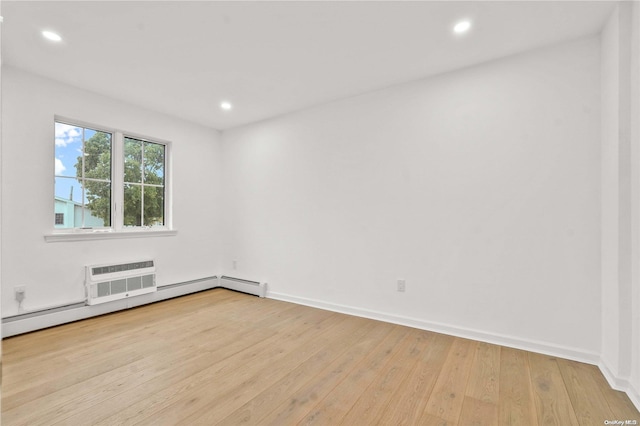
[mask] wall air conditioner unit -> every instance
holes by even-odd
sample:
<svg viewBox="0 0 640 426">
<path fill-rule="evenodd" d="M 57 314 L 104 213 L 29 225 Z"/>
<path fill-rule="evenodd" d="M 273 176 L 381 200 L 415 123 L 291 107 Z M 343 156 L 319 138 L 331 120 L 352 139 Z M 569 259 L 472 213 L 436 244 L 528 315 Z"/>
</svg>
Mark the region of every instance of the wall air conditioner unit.
<svg viewBox="0 0 640 426">
<path fill-rule="evenodd" d="M 85 280 L 87 299 L 87 305 L 93 305 L 130 297 L 157 291 L 155 276 L 155 265 L 153 260 L 145 260 L 141 261 L 113 264 L 106 264 L 86 266 L 86 276 Z"/>
</svg>

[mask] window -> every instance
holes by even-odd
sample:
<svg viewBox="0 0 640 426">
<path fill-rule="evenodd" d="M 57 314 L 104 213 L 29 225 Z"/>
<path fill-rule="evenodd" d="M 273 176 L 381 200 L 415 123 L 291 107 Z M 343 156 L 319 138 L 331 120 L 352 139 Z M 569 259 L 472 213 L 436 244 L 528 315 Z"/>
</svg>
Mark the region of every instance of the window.
<svg viewBox="0 0 640 426">
<path fill-rule="evenodd" d="M 165 145 L 136 139 L 124 136 L 124 226 L 164 226 L 164 184 L 165 162 Z"/>
<path fill-rule="evenodd" d="M 111 218 L 112 134 L 94 129 L 55 122 L 55 213 L 66 213 L 68 220 L 64 227 L 69 228 L 100 228 L 111 227 Z"/>
<path fill-rule="evenodd" d="M 166 229 L 167 219 L 167 205 L 166 180 L 168 144 L 132 135 L 119 131 L 102 129 L 98 126 L 73 124 L 62 120 L 55 120 L 55 220 L 54 225 L 56 229 L 79 229 L 115 231 L 132 230 L 144 228 Z"/>
</svg>

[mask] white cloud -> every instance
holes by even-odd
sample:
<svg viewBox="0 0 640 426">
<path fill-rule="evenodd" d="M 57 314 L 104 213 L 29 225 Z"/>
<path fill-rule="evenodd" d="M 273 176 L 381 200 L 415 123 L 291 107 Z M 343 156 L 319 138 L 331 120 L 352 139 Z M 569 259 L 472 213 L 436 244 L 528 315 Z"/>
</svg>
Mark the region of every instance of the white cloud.
<svg viewBox="0 0 640 426">
<path fill-rule="evenodd" d="M 81 135 L 80 130 L 76 127 L 61 123 L 55 123 L 55 145 L 58 147 L 65 147 L 69 144 L 80 141 L 79 139 Z"/>
<path fill-rule="evenodd" d="M 61 175 L 66 169 L 62 162 L 59 158 L 55 158 L 55 175 Z"/>
</svg>

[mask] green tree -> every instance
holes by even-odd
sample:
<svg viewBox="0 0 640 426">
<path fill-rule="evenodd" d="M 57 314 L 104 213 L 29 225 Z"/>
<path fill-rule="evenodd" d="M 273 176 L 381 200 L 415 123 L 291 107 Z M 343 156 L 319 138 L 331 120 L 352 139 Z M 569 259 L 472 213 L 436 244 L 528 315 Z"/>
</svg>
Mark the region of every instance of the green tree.
<svg viewBox="0 0 640 426">
<path fill-rule="evenodd" d="M 83 170 L 84 168 L 84 189 L 86 200 L 86 206 L 91 212 L 93 216 L 103 219 L 105 226 L 111 226 L 111 136 L 102 132 L 97 132 L 90 139 L 85 142 L 84 151 L 84 158 L 82 155 L 77 157 L 77 161 L 75 165 L 77 179 L 82 185 Z"/>
<path fill-rule="evenodd" d="M 124 151 L 124 179 L 125 183 L 124 194 L 125 201 L 124 212 L 124 226 L 150 226 L 164 223 L 164 177 L 165 149 L 163 145 L 131 138 L 125 138 Z"/>
<path fill-rule="evenodd" d="M 149 226 L 164 223 L 164 181 L 165 147 L 162 145 L 125 137 L 124 152 L 124 226 Z M 111 225 L 111 138 L 109 134 L 98 132 L 85 142 L 84 157 L 79 156 L 76 163 L 76 175 L 80 183 L 84 166 L 84 187 L 87 201 L 86 205 L 93 215 L 103 219 L 106 227 Z"/>
</svg>

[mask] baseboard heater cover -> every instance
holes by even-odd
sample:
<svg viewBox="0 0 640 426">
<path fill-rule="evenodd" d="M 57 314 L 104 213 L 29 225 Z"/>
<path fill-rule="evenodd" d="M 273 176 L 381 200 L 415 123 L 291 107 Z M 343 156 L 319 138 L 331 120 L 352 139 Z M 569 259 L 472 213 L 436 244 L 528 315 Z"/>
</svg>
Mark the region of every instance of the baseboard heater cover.
<svg viewBox="0 0 640 426">
<path fill-rule="evenodd" d="M 267 282 L 260 282 L 237 278 L 226 276 L 221 276 L 220 279 L 219 286 L 224 288 L 254 295 L 264 298 L 266 296 L 267 286 Z"/>
</svg>

